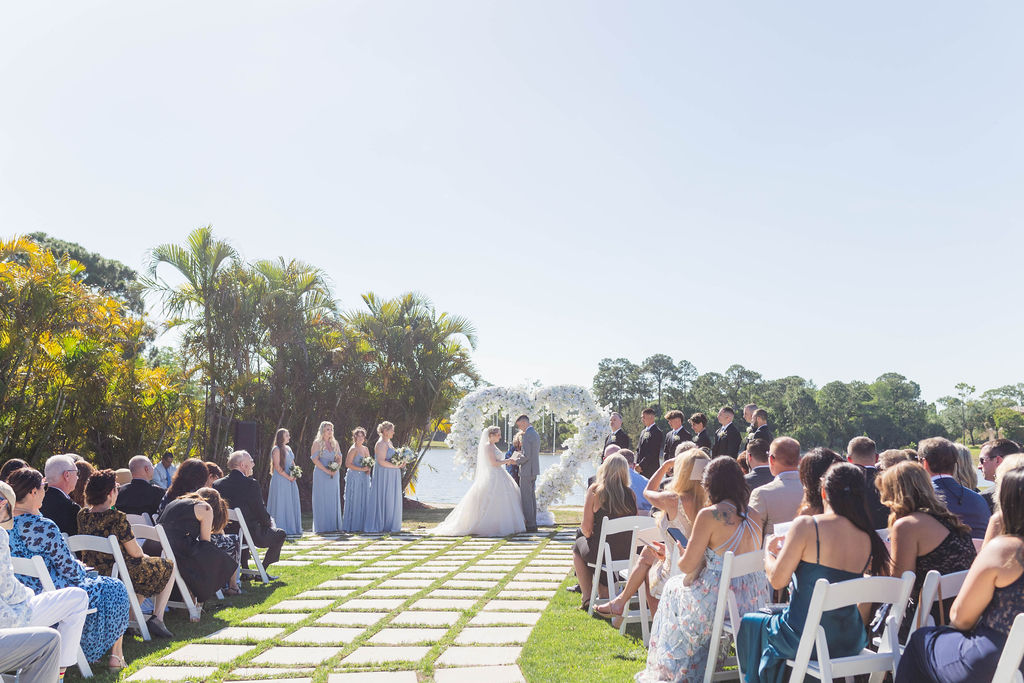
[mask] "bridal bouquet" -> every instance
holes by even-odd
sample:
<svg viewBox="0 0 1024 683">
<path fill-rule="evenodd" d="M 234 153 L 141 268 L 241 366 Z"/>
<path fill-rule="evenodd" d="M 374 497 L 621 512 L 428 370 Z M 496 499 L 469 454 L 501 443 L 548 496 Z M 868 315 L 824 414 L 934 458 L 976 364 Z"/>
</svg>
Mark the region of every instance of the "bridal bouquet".
<svg viewBox="0 0 1024 683">
<path fill-rule="evenodd" d="M 293 465 L 289 470 L 289 475 L 296 479 L 300 479 L 302 477 L 303 471 L 301 467 L 297 465 Z"/>
<path fill-rule="evenodd" d="M 390 461 L 393 464 L 403 468 L 415 462 L 416 458 L 415 452 L 410 447 L 401 447 L 393 454 Z"/>
</svg>

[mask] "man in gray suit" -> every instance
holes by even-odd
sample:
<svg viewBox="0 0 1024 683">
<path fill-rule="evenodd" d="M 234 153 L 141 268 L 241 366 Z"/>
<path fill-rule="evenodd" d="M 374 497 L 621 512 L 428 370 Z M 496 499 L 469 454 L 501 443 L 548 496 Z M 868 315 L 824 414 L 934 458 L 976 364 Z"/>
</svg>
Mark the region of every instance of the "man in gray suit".
<svg viewBox="0 0 1024 683">
<path fill-rule="evenodd" d="M 515 462 L 520 468 L 520 486 L 526 530 L 531 531 L 537 531 L 535 486 L 539 470 L 540 437 L 531 424 L 527 415 L 521 415 L 515 420 L 516 427 L 523 432 L 522 443 L 522 453 L 515 458 Z"/>
</svg>

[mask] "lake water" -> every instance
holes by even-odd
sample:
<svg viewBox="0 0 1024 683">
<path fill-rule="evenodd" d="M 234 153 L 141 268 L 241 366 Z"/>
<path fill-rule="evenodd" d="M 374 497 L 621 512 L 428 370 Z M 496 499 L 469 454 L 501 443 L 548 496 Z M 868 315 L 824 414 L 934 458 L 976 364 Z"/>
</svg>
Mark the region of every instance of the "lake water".
<svg viewBox="0 0 1024 683">
<path fill-rule="evenodd" d="M 470 488 L 472 480 L 467 478 L 459 478 L 463 473 L 463 468 L 452 463 L 453 450 L 432 448 L 426 455 L 420 466 L 416 494 L 410 497 L 426 503 L 435 503 L 456 504 Z M 588 461 L 579 466 L 578 474 L 583 483 L 577 486 L 561 501 L 556 502 L 557 505 L 565 505 L 582 506 L 586 492 L 585 483 L 588 477 L 595 475 L 596 470 L 593 464 Z M 561 455 L 541 454 L 540 459 L 541 474 L 551 467 L 559 463 Z M 425 464 L 431 465 L 436 471 L 431 471 Z"/>
</svg>

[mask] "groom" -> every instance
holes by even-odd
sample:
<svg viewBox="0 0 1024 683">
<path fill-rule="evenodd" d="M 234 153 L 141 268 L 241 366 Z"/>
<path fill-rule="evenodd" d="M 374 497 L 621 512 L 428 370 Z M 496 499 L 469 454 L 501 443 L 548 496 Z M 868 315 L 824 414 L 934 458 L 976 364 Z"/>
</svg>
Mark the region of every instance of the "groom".
<svg viewBox="0 0 1024 683">
<path fill-rule="evenodd" d="M 520 467 L 520 486 L 526 530 L 532 532 L 537 531 L 535 487 L 537 477 L 539 473 L 539 462 L 540 440 L 539 435 L 531 425 L 527 415 L 520 415 L 515 422 L 517 428 L 523 432 L 521 454 L 515 457 L 514 462 Z"/>
</svg>

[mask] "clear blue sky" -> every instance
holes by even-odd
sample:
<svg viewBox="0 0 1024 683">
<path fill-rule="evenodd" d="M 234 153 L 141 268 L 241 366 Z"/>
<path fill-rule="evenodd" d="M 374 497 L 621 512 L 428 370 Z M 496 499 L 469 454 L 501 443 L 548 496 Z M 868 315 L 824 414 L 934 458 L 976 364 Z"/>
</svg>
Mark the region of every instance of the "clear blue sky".
<svg viewBox="0 0 1024 683">
<path fill-rule="evenodd" d="M 1020 87 L 1024 6 L 1007 2 L 787 3 L 571 2 L 101 2 L 78 0 L 65 3 L 7 3 L 0 11 L 0 221 L 3 234 L 44 230 L 141 269 L 147 249 L 209 222 L 249 258 L 299 257 L 326 269 L 344 306 L 357 306 L 359 293 L 423 290 L 440 308 L 471 317 L 481 334 L 477 362 L 489 381 L 590 382 L 600 357 L 667 353 L 707 372 L 739 362 L 770 377 L 798 374 L 817 381 L 866 379 L 894 369 L 918 381 L 932 400 L 966 379 L 982 389 L 1024 380 L 1019 342 L 1024 332 L 1019 303 L 1024 173 L 1024 96 Z"/>
</svg>

